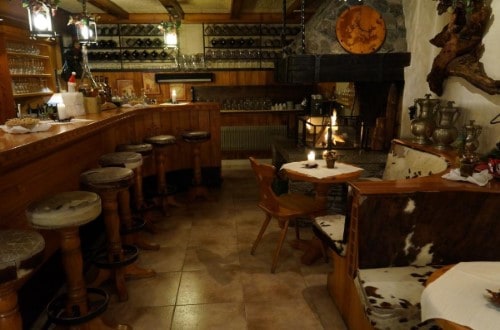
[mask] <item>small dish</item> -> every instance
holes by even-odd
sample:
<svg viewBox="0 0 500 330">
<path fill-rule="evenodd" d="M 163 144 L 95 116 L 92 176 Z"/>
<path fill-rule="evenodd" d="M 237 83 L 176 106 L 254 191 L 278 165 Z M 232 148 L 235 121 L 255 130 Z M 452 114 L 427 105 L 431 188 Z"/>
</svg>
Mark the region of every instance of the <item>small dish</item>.
<svg viewBox="0 0 500 330">
<path fill-rule="evenodd" d="M 318 166 L 318 164 L 317 163 L 311 164 L 307 163 L 303 165 L 305 166 L 303 167 L 310 169 L 319 167 Z"/>
</svg>

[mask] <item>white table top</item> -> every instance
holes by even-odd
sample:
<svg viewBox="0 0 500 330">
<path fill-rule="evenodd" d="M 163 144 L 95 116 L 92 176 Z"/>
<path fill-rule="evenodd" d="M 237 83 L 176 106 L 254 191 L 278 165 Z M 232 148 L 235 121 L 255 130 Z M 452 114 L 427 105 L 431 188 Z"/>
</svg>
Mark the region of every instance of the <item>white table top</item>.
<svg viewBox="0 0 500 330">
<path fill-rule="evenodd" d="M 500 326 L 500 306 L 494 304 L 488 299 L 489 295 L 486 290 L 487 289 L 497 292 L 500 288 L 500 262 L 463 262 L 454 266 L 433 282 L 428 285 L 423 291 L 421 299 L 421 309 L 422 321 L 429 319 L 436 318 L 444 319 L 462 325 L 467 326 L 475 330 L 497 330 Z"/>
</svg>

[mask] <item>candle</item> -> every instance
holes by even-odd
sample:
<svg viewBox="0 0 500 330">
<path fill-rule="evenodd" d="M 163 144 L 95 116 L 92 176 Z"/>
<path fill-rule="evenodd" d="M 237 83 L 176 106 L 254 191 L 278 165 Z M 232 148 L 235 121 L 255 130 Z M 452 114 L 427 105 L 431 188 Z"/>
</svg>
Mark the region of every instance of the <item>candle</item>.
<svg viewBox="0 0 500 330">
<path fill-rule="evenodd" d="M 176 103 L 177 99 L 176 98 L 177 94 L 176 96 L 176 90 L 174 90 L 176 89 L 172 90 L 171 97 L 172 103 Z"/>
<path fill-rule="evenodd" d="M 310 151 L 307 156 L 308 164 L 309 165 L 313 165 L 315 164 L 315 160 L 316 156 L 314 151 Z"/>
<path fill-rule="evenodd" d="M 67 115 L 65 104 L 61 103 L 60 103 L 58 104 L 57 105 L 58 120 L 62 120 L 66 119 Z"/>
</svg>

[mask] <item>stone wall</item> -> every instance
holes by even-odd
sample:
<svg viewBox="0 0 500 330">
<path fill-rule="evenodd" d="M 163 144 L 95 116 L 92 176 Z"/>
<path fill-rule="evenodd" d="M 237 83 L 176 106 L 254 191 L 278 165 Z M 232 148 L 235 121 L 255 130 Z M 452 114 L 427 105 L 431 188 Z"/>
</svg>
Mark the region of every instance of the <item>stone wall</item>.
<svg viewBox="0 0 500 330">
<path fill-rule="evenodd" d="M 346 53 L 337 40 L 335 29 L 337 17 L 345 10 L 352 6 L 363 4 L 370 6 L 377 10 L 383 16 L 385 23 L 387 32 L 385 41 L 378 52 L 382 53 L 393 52 L 407 52 L 405 20 L 401 0 L 367 0 L 363 1 L 351 0 L 345 1 L 335 0 L 333 1 L 327 1 L 319 8 L 314 16 L 307 23 L 305 27 L 305 54 L 339 54 Z M 302 41 L 300 35 L 291 46 L 292 53 L 297 54 L 302 54 Z"/>
</svg>

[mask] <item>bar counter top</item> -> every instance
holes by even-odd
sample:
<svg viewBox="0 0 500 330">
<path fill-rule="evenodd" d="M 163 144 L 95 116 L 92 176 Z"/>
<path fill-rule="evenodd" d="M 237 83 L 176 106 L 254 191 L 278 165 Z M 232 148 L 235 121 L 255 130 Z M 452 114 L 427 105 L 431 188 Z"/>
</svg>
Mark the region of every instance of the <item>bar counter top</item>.
<svg viewBox="0 0 500 330">
<path fill-rule="evenodd" d="M 155 113 L 158 116 L 160 112 L 174 112 L 191 110 L 204 111 L 218 110 L 218 105 L 214 103 L 185 103 L 187 104 L 165 105 L 155 105 L 128 107 L 122 107 L 103 111 L 99 113 L 82 115 L 68 122 L 52 122 L 49 130 L 42 132 L 19 134 L 11 134 L 0 130 L 0 171 L 3 172 L 21 165 L 35 160 L 57 150 L 63 146 L 84 138 L 108 127 L 116 125 L 117 122 L 135 118 L 139 118 L 147 114 Z"/>
</svg>

